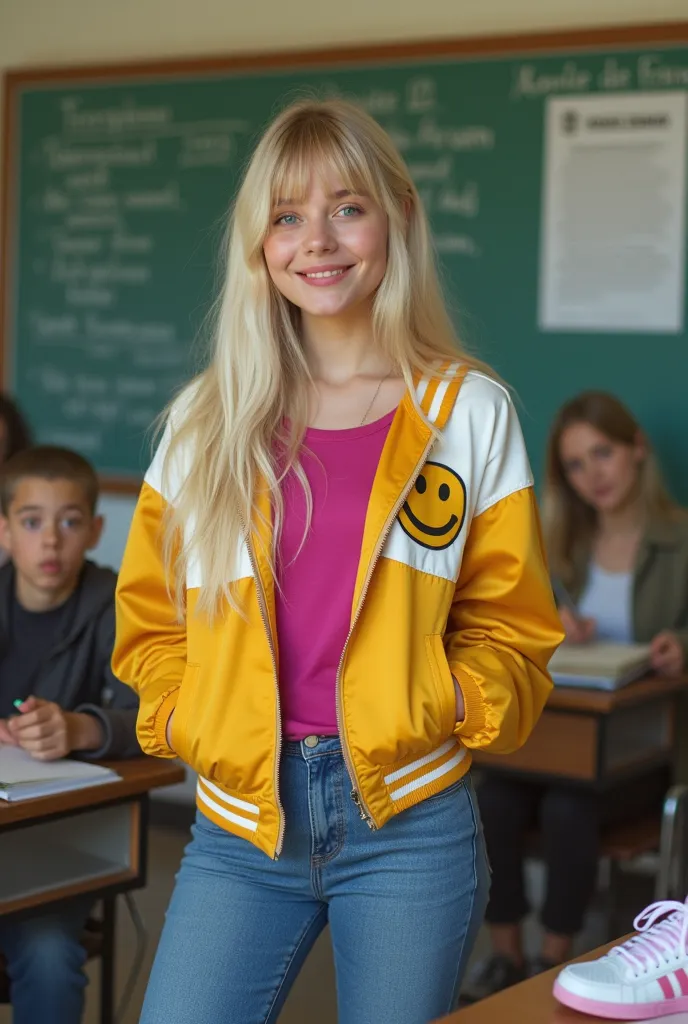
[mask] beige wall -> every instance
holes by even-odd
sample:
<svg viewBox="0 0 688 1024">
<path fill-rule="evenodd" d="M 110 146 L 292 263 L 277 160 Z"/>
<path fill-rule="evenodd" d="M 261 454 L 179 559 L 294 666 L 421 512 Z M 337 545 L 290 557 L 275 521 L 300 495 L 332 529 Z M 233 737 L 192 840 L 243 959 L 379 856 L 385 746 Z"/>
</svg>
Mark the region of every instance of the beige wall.
<svg viewBox="0 0 688 1024">
<path fill-rule="evenodd" d="M 253 0 L 240 3 L 235 0 L 0 0 L 0 70 L 40 64 L 75 63 L 237 51 L 311 47 L 476 34 L 490 34 L 688 19 L 688 0 L 348 0 L 338 3 L 328 0 Z M 97 558 L 118 566 L 132 510 L 131 500 L 107 497 L 103 504 L 108 523 Z"/>
<path fill-rule="evenodd" d="M 688 18 L 687 0 L 347 0 L 343 4 L 327 0 L 257 0 L 248 3 L 229 0 L 0 0 L 0 68 L 47 62 L 73 62 L 228 51 L 290 48 L 449 35 L 486 34 Z"/>
</svg>

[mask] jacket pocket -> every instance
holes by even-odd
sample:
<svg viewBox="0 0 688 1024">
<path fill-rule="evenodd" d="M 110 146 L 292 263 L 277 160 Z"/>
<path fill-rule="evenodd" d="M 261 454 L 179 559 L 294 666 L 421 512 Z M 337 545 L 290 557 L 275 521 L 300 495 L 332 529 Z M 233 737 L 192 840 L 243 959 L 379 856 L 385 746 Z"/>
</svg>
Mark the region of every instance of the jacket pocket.
<svg viewBox="0 0 688 1024">
<path fill-rule="evenodd" d="M 188 741 L 189 723 L 193 710 L 196 694 L 199 666 L 187 664 L 182 680 L 179 693 L 172 720 L 171 733 L 172 748 L 179 757 L 188 763 Z"/>
<path fill-rule="evenodd" d="M 443 730 L 444 736 L 453 734 L 456 724 L 456 699 L 454 682 L 445 653 L 442 634 L 432 634 L 425 637 L 426 651 L 441 709 Z"/>
</svg>

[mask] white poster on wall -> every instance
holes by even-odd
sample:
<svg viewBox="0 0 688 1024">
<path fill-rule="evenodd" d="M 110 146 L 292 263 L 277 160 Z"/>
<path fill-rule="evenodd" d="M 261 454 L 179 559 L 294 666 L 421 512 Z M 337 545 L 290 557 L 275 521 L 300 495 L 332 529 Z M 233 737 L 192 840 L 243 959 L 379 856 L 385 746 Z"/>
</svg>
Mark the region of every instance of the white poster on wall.
<svg viewBox="0 0 688 1024">
<path fill-rule="evenodd" d="M 591 330 L 609 331 L 680 332 L 683 326 L 685 275 L 686 150 L 688 119 L 688 92 L 660 92 L 549 98 L 546 108 L 539 298 L 539 325 L 544 331 Z"/>
</svg>

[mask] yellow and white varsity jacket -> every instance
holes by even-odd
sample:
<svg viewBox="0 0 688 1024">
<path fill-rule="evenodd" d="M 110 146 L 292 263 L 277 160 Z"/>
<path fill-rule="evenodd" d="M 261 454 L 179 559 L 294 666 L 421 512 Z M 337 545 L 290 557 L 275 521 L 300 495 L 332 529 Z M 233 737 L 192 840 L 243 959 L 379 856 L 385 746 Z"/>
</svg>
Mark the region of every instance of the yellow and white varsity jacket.
<svg viewBox="0 0 688 1024">
<path fill-rule="evenodd" d="M 456 369 L 456 378 L 420 381 L 415 400 L 441 434 L 437 439 L 406 394 L 395 415 L 378 465 L 367 512 L 348 635 L 337 675 L 337 706 L 340 735 L 355 802 L 371 828 L 378 828 L 396 814 L 453 784 L 469 770 L 472 748 L 508 753 L 526 742 L 552 687 L 546 665 L 563 636 L 552 596 L 528 461 L 517 417 L 507 391 L 483 374 Z M 248 839 L 273 858 L 279 855 L 286 825 L 279 795 L 281 735 L 274 583 L 264 551 L 270 551 L 270 536 L 247 535 L 235 561 L 235 582 L 243 616 L 230 608 L 211 621 L 194 610 L 203 581 L 193 564 L 186 579 L 187 621 L 179 623 L 169 597 L 161 550 L 161 518 L 178 485 L 162 469 L 167 442 L 164 437 L 142 485 L 117 587 L 117 633 L 112 665 L 116 675 L 139 692 L 138 738 L 145 753 L 168 758 L 179 756 L 198 773 L 197 802 L 203 813 L 227 831 Z M 452 673 L 460 684 L 466 707 L 465 719 L 457 724 Z M 165 739 L 172 711 L 171 748 Z"/>
</svg>

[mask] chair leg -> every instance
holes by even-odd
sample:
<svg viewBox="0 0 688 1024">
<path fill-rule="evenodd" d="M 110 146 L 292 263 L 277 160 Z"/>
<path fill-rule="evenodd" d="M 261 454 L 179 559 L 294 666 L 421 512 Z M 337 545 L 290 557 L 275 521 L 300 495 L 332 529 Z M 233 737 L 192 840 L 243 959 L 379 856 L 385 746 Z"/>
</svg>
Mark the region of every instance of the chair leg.
<svg viewBox="0 0 688 1024">
<path fill-rule="evenodd" d="M 608 861 L 605 915 L 605 927 L 607 935 L 605 941 L 611 941 L 617 933 L 615 929 L 617 916 L 618 896 L 619 870 L 617 865 L 612 857 Z"/>
<path fill-rule="evenodd" d="M 655 900 L 668 900 L 672 895 L 681 900 L 685 899 L 686 867 L 685 862 L 688 857 L 687 843 L 688 831 L 688 785 L 674 785 L 669 791 L 664 802 L 662 820 L 659 864 L 656 881 Z"/>
<path fill-rule="evenodd" d="M 136 935 L 136 942 L 132 964 L 118 1003 L 116 1011 L 116 1019 L 118 1023 L 123 1019 L 132 997 L 137 983 L 144 966 L 144 960 L 148 939 L 147 931 L 142 917 L 139 911 L 132 893 L 125 893 L 123 897 L 129 913 Z"/>
<path fill-rule="evenodd" d="M 103 900 L 103 938 L 101 964 L 101 1012 L 100 1019 L 102 1024 L 114 1024 L 115 1020 L 114 1002 L 115 998 L 115 941 L 116 919 L 116 897 L 111 897 Z"/>
</svg>

